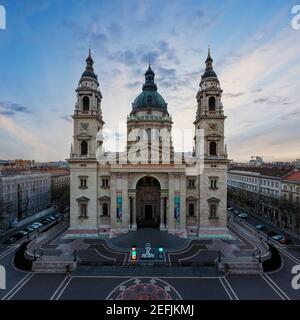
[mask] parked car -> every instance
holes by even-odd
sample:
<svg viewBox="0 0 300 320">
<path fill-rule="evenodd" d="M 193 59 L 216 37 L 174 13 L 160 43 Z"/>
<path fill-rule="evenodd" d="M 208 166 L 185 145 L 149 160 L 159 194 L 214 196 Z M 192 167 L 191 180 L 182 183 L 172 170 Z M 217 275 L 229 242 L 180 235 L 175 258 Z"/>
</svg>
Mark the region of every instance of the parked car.
<svg viewBox="0 0 300 320">
<path fill-rule="evenodd" d="M 27 232 L 23 230 L 21 231 L 20 231 L 15 234 L 14 233 L 14 237 L 17 239 L 15 240 L 19 240 L 23 238 L 28 235 L 28 232 Z"/>
<path fill-rule="evenodd" d="M 268 232 L 268 236 L 273 237 L 273 236 L 279 234 L 273 231 L 269 231 L 271 232 Z"/>
<path fill-rule="evenodd" d="M 23 230 L 29 233 L 31 233 L 35 231 L 35 229 L 33 227 L 29 226 Z"/>
<path fill-rule="evenodd" d="M 283 236 L 279 234 L 275 234 L 277 235 L 273 235 L 272 238 L 273 240 L 278 241 L 282 240 L 283 238 Z"/>
<path fill-rule="evenodd" d="M 244 219 L 248 218 L 248 214 L 244 213 L 241 213 L 237 216 L 240 218 Z"/>
<path fill-rule="evenodd" d="M 4 241 L 4 244 L 12 244 L 16 242 L 18 240 L 13 236 L 10 237 Z"/>
<path fill-rule="evenodd" d="M 32 224 L 28 227 L 35 229 L 33 230 L 36 230 L 40 227 L 38 225 Z"/>
<path fill-rule="evenodd" d="M 266 226 L 262 224 L 258 224 L 260 225 L 256 225 L 256 229 L 261 231 L 266 230 Z"/>
<path fill-rule="evenodd" d="M 31 226 L 35 227 L 37 229 L 41 227 L 42 225 L 43 227 L 43 224 L 39 222 L 36 222 L 31 225 Z"/>
<path fill-rule="evenodd" d="M 286 245 L 293 245 L 293 241 L 290 239 L 286 237 L 284 237 L 280 240 L 279 241 L 280 243 Z"/>
</svg>

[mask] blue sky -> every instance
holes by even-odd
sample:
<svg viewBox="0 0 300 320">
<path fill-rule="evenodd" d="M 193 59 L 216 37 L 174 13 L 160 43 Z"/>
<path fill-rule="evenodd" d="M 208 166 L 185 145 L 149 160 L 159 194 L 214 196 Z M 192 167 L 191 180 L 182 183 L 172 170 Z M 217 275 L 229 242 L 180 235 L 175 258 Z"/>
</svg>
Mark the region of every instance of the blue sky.
<svg viewBox="0 0 300 320">
<path fill-rule="evenodd" d="M 64 159 L 68 157 L 72 136 L 72 123 L 69 116 L 73 113 L 76 98 L 74 90 L 84 69 L 89 46 L 91 47 L 103 97 L 102 104 L 103 115 L 107 126 L 114 127 L 130 113 L 131 103 L 140 92 L 149 56 L 155 73 L 159 91 L 168 103 L 169 113 L 173 114 L 174 128 L 191 128 L 196 112 L 196 95 L 207 52 L 207 46 L 211 47 L 214 65 L 223 89 L 223 102 L 226 115 L 226 141 L 230 158 L 237 160 L 247 160 L 253 155 L 263 156 L 268 160 L 291 160 L 300 157 L 300 108 L 299 104 L 300 92 L 300 32 L 291 28 L 291 8 L 298 2 L 285 0 L 237 1 L 146 0 L 100 1 L 76 0 L 0 0 L 0 4 L 6 8 L 7 30 L 0 30 L 0 70 L 1 74 L 0 97 L 0 158 L 23 158 L 43 161 Z"/>
</svg>

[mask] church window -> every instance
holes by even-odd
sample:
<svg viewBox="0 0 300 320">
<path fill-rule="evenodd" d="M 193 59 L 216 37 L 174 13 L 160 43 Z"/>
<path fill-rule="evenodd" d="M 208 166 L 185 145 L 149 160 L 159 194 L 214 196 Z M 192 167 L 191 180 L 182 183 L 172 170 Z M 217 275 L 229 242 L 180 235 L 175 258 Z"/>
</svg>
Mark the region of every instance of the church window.
<svg viewBox="0 0 300 320">
<path fill-rule="evenodd" d="M 103 180 L 102 178 L 102 188 L 108 188 L 109 186 L 109 179 L 108 178 L 104 178 Z"/>
<path fill-rule="evenodd" d="M 209 153 L 212 157 L 213 156 L 217 155 L 217 145 L 215 141 L 211 141 L 213 142 L 210 142 L 209 147 Z"/>
<path fill-rule="evenodd" d="M 82 101 L 83 101 L 83 112 L 88 112 L 89 110 L 89 106 L 90 102 L 88 97 L 86 96 L 85 96 Z"/>
<path fill-rule="evenodd" d="M 78 188 L 82 189 L 86 189 L 87 187 L 87 179 L 85 178 L 80 178 L 80 187 Z"/>
<path fill-rule="evenodd" d="M 217 189 L 217 178 L 210 178 L 210 189 L 214 190 Z"/>
<path fill-rule="evenodd" d="M 209 111 L 211 112 L 215 112 L 216 110 L 215 111 L 216 107 L 216 102 L 214 97 L 210 97 L 208 103 L 209 101 Z"/>
<path fill-rule="evenodd" d="M 151 139 L 151 128 L 148 128 L 147 131 L 147 140 L 150 141 Z"/>
<path fill-rule="evenodd" d="M 215 204 L 211 204 L 210 207 L 210 218 L 216 218 L 217 216 L 217 205 Z"/>
<path fill-rule="evenodd" d="M 103 203 L 102 208 L 102 215 L 104 216 L 108 216 L 108 204 L 107 203 Z"/>
<path fill-rule="evenodd" d="M 81 155 L 87 155 L 88 153 L 88 145 L 87 141 L 82 141 L 81 144 Z"/>
<path fill-rule="evenodd" d="M 83 218 L 87 217 L 87 204 L 85 203 L 81 203 L 80 206 L 80 217 L 84 217 Z"/>
<path fill-rule="evenodd" d="M 189 206 L 189 215 L 190 217 L 194 217 L 195 215 L 195 208 L 193 203 L 190 203 Z"/>
<path fill-rule="evenodd" d="M 195 188 L 195 179 L 189 179 L 188 182 L 188 187 L 191 188 Z"/>
</svg>

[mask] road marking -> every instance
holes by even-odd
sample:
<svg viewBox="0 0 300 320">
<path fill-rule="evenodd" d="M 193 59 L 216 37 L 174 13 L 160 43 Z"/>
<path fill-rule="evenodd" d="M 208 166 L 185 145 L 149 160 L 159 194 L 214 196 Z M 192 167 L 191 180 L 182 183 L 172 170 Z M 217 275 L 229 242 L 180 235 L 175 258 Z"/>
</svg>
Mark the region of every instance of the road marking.
<svg viewBox="0 0 300 320">
<path fill-rule="evenodd" d="M 119 288 L 128 282 L 133 280 L 134 279 L 138 280 L 139 279 L 141 278 L 152 279 L 158 280 L 162 282 L 167 286 L 171 288 L 176 293 L 180 300 L 183 300 L 182 296 L 179 293 L 172 285 L 165 281 L 161 278 L 157 277 L 153 277 L 149 276 L 147 277 L 138 277 L 128 278 L 127 276 L 127 280 L 126 280 L 119 284 L 110 291 L 105 300 L 110 300 L 110 298 L 114 291 L 118 288 Z"/>
<path fill-rule="evenodd" d="M 9 300 L 18 292 L 35 274 L 33 273 L 29 273 L 10 290 L 1 300 Z"/>
<path fill-rule="evenodd" d="M 181 258 L 178 259 L 178 263 L 179 262 L 186 260 L 191 259 L 198 255 L 199 253 L 207 251 L 207 249 L 203 249 L 199 248 L 201 249 L 197 249 L 196 253 L 195 253 L 192 255 L 187 257 Z"/>
<path fill-rule="evenodd" d="M 56 292 L 58 293 L 55 299 L 55 300 L 59 300 L 62 295 L 68 286 L 72 279 L 72 276 L 67 276 L 67 281 L 65 281 L 64 285 L 61 287 L 60 292 Z"/>
<path fill-rule="evenodd" d="M 58 287 L 54 293 L 51 297 L 50 300 L 54 300 L 55 296 L 57 295 L 59 291 L 65 283 L 66 281 L 67 280 L 71 277 L 67 275 L 68 276 L 65 276 L 63 280 Z"/>
<path fill-rule="evenodd" d="M 239 300 L 238 296 L 237 295 L 226 278 L 227 277 L 220 277 L 219 280 L 227 294 L 231 301 L 232 300 Z"/>
<path fill-rule="evenodd" d="M 223 277 L 221 276 L 163 276 L 160 278 L 179 279 L 218 279 Z M 98 275 L 100 276 L 94 275 L 72 275 L 72 278 L 97 278 L 101 279 L 102 278 L 115 279 L 121 278 L 119 279 L 125 278 L 129 278 L 133 279 L 135 278 L 129 275 L 127 276 L 106 276 Z M 156 277 L 146 276 L 139 276 L 139 278 L 154 278 Z"/>
<path fill-rule="evenodd" d="M 236 293 L 230 284 L 226 277 L 224 277 L 222 278 L 225 283 L 226 283 L 235 299 L 235 300 L 239 300 L 239 299 Z"/>
<path fill-rule="evenodd" d="M 2 259 L 8 255 L 12 252 L 16 250 L 18 248 L 16 247 L 12 247 L 14 248 L 9 248 L 8 250 L 4 252 L 0 255 L 0 259 Z"/>
<path fill-rule="evenodd" d="M 268 239 L 266 234 L 262 233 L 260 233 L 260 236 L 264 237 L 266 241 L 266 239 L 267 239 L 282 253 L 288 257 L 295 262 L 295 263 L 300 264 L 300 260 L 294 256 L 290 253 L 286 251 L 274 240 L 270 237 Z M 256 231 L 255 227 L 248 223 L 249 222 L 243 221 L 242 220 L 241 225 L 243 224 L 246 225 L 250 228 Z"/>
<path fill-rule="evenodd" d="M 275 283 L 268 275 L 264 274 L 260 274 L 260 275 L 265 281 L 277 294 L 282 300 L 291 300 L 291 298 Z"/>
</svg>

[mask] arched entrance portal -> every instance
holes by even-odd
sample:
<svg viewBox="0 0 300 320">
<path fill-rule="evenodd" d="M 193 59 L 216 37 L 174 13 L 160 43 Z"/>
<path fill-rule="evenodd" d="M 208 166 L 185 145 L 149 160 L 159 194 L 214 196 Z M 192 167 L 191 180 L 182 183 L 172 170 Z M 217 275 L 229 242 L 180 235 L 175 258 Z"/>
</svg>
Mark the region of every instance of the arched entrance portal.
<svg viewBox="0 0 300 320">
<path fill-rule="evenodd" d="M 136 199 L 137 203 L 136 202 L 137 218 L 137 227 L 140 228 L 146 227 L 147 228 L 159 228 L 160 220 L 160 185 L 157 179 L 153 177 L 142 177 L 138 182 L 136 187 L 137 193 Z"/>
</svg>

